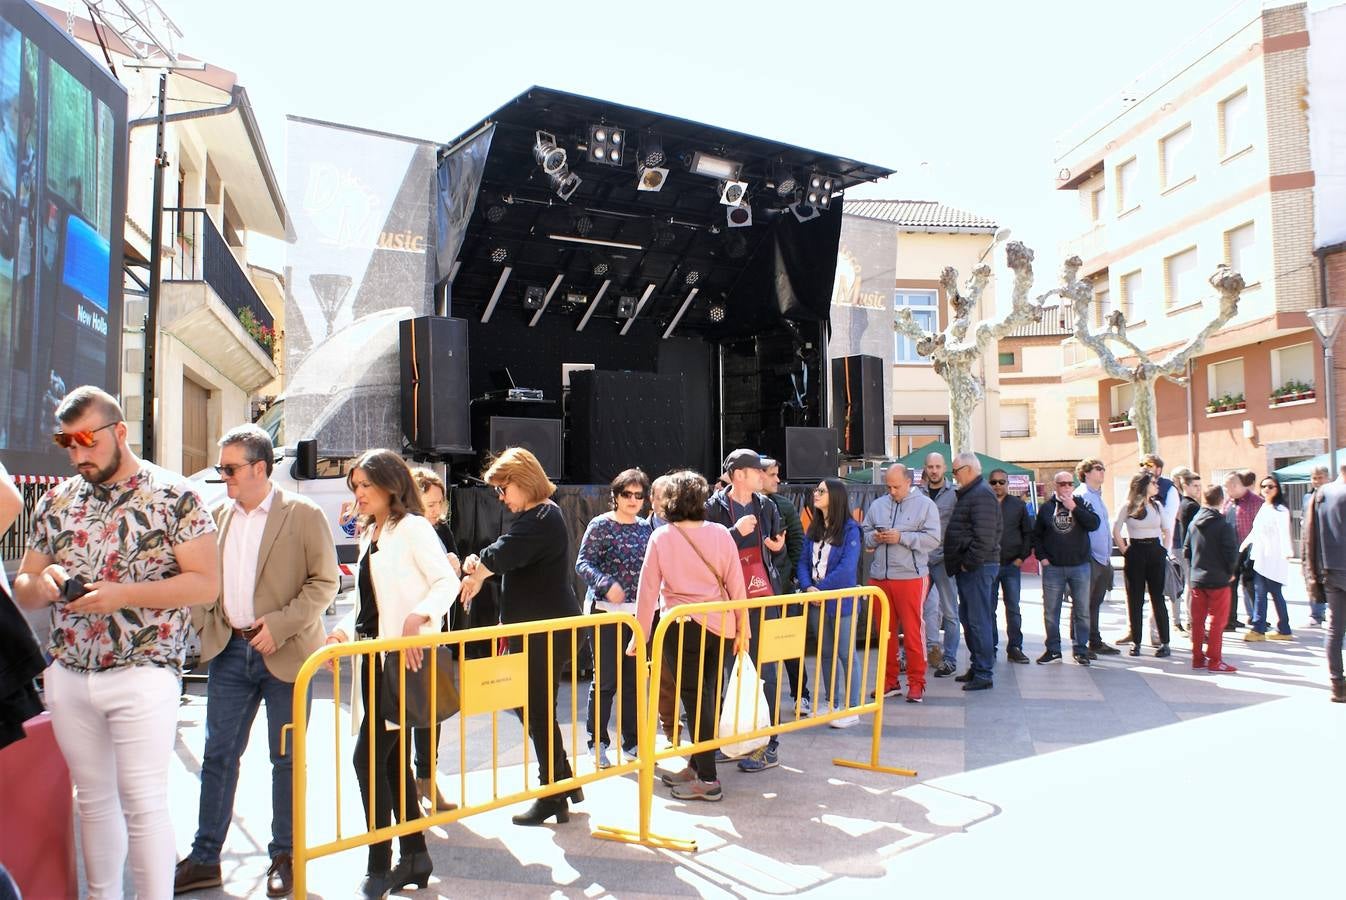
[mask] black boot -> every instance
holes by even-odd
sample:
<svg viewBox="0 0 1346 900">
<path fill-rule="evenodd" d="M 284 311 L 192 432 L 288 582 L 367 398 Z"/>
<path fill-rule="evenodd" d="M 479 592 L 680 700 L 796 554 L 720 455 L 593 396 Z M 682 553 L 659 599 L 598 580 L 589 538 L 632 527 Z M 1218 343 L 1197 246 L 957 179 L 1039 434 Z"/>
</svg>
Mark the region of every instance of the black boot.
<svg viewBox="0 0 1346 900">
<path fill-rule="evenodd" d="M 1171 655 L 1169 644 L 1163 643 L 1156 651 L 1154 655 L 1158 658 L 1165 658 Z"/>
<path fill-rule="evenodd" d="M 366 874 L 359 887 L 358 896 L 367 900 L 383 900 L 389 892 L 389 881 L 390 873 L 385 871 Z"/>
<path fill-rule="evenodd" d="M 554 815 L 558 824 L 569 822 L 569 808 L 565 797 L 547 797 L 536 800 L 526 812 L 512 817 L 513 823 L 517 825 L 530 826 L 536 826 L 542 824 Z"/>
<path fill-rule="evenodd" d="M 582 788 L 577 787 L 571 791 L 566 796 L 571 804 L 576 804 L 584 802 L 585 798 Z"/>
<path fill-rule="evenodd" d="M 409 853 L 403 853 L 396 865 L 388 876 L 388 889 L 393 892 L 399 891 L 412 883 L 419 888 L 427 888 L 433 868 L 432 860 L 426 850 Z"/>
<path fill-rule="evenodd" d="M 1141 651 L 1139 643 L 1132 642 L 1128 653 L 1129 656 L 1135 657 L 1139 656 Z"/>
</svg>

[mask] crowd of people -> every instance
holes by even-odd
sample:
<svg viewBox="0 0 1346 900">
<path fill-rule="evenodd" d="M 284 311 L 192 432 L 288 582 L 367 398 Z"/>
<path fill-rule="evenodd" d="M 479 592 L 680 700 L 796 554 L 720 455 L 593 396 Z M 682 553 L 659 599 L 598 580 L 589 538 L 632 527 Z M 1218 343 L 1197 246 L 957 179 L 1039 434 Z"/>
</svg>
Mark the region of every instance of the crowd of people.
<svg viewBox="0 0 1346 900">
<path fill-rule="evenodd" d="M 656 716 L 665 735 L 702 743 L 715 737 L 728 666 L 743 651 L 757 662 L 771 721 L 781 722 L 785 695 L 795 717 L 827 714 L 834 729 L 852 726 L 863 699 L 895 698 L 921 704 L 930 677 L 954 677 L 966 692 L 992 689 L 1000 640 L 996 607 L 1006 606 L 1006 660 L 1027 665 L 1019 597 L 1021 567 L 1031 555 L 1043 565 L 1044 665 L 1063 660 L 1060 615 L 1068 594 L 1070 653 L 1079 666 L 1121 652 L 1100 634 L 1100 608 L 1113 583 L 1112 544 L 1121 551 L 1130 632 L 1117 643 L 1140 655 L 1147 592 L 1155 657 L 1170 656 L 1173 629 L 1190 635 L 1192 667 L 1230 674 L 1222 636 L 1245 626 L 1245 641 L 1294 639 L 1282 588 L 1289 579 L 1290 517 L 1279 480 L 1241 471 L 1210 487 L 1187 468 L 1165 478 L 1162 459 L 1147 454 L 1113 517 L 1101 495 L 1106 466 L 1095 458 L 1056 474 L 1034 515 L 999 468 L 984 475 L 977 454 L 927 455 L 921 476 L 899 463 L 883 472 L 884 492 L 859 512 L 840 478 L 820 480 L 802 511 L 779 491 L 779 465 L 749 448 L 731 452 L 715 487 L 696 471 L 677 471 L 655 478 L 629 468 L 610 482 L 610 509 L 590 520 L 573 559 L 555 486 L 528 450 L 506 449 L 482 475 L 512 516 L 496 541 L 460 559 L 448 527 L 445 483 L 430 469 L 413 469 L 393 450 L 371 450 L 357 459 L 347 478 L 360 535 L 354 606 L 329 633 L 322 623 L 340 585 L 331 531 L 320 507 L 272 482 L 274 449 L 265 431 L 236 427 L 220 439 L 218 466 L 229 500 L 209 511 L 184 479 L 135 457 L 115 398 L 84 386 L 62 399 L 55 438 L 78 473 L 40 498 L 14 590 L 19 606 L 52 616 L 45 691 L 55 734 L 76 786 L 88 897 L 119 897 L 127 857 L 139 897 L 156 898 L 222 884 L 220 857 L 231 823 L 241 760 L 256 713 L 265 704 L 272 774 L 269 897 L 292 890 L 291 759 L 281 748 L 300 666 L 325 644 L 581 616 L 585 611 L 630 613 L 648 636 L 661 615 L 676 619 L 676 653 L 665 652 Z M 357 653 L 349 700 L 355 744 L 352 761 L 370 829 L 452 808 L 435 781 L 439 732 L 433 725 L 401 739 L 395 705 L 382 690 L 384 665 L 426 666 L 427 652 L 413 647 L 399 657 Z M 508 653 L 527 652 L 526 731 L 545 791 L 514 823 L 565 822 L 584 791 L 563 784 L 574 771 L 555 713 L 563 667 L 576 664 L 569 630 L 509 638 Z M 1330 622 L 1327 642 L 1333 702 L 1346 702 L 1342 649 L 1346 617 L 1346 472 L 1318 470 L 1305 505 L 1304 563 L 1312 626 Z M 585 725 L 589 756 L 601 768 L 638 754 L 636 633 L 622 624 L 596 627 Z M 209 671 L 197 830 L 189 854 L 177 861 L 167 795 L 183 660 L 193 630 Z M 735 761 L 713 749 L 691 753 L 685 768 L 660 774 L 675 799 L 722 800 L 721 765 L 754 774 L 780 765 L 781 741 L 774 737 Z M 370 845 L 360 896 L 375 897 L 428 882 L 433 868 L 423 829 L 401 836 L 395 865 L 390 840 Z M 868 584 L 883 590 L 890 633 L 885 681 L 868 686 L 861 655 L 873 615 L 863 595 L 811 597 Z M 764 619 L 799 614 L 807 624 L 804 658 L 781 663 L 758 660 Z M 788 595 L 791 600 L 746 615 L 697 610 L 697 604 Z M 468 657 L 499 652 L 488 642 L 468 642 Z M 1247 626 L 1238 619 L 1234 590 L 1241 589 Z M 493 578 L 499 582 L 497 605 L 482 590 Z M 571 585 L 574 572 L 586 587 L 582 604 Z"/>
</svg>

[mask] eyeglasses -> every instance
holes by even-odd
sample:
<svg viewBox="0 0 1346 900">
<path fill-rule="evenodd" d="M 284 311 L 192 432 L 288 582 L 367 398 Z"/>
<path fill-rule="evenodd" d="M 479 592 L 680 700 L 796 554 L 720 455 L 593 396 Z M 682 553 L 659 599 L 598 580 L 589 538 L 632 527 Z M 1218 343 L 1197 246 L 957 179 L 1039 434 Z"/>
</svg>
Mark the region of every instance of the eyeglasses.
<svg viewBox="0 0 1346 900">
<path fill-rule="evenodd" d="M 1069 487 L 1073 486 L 1073 482 L 1069 481 L 1057 481 L 1053 483 L 1059 487 Z"/>
<path fill-rule="evenodd" d="M 218 465 L 214 466 L 215 471 L 225 477 L 233 477 L 236 471 L 243 469 L 258 462 L 260 460 L 251 460 L 242 464 Z"/>
<path fill-rule="evenodd" d="M 492 485 L 493 489 L 499 497 L 503 497 L 508 486 L 508 483 L 502 485 Z"/>
<path fill-rule="evenodd" d="M 820 486 L 815 488 L 813 491 L 814 494 L 824 494 L 828 493 L 828 488 Z M 894 488 L 890 487 L 889 489 L 891 490 Z"/>
<path fill-rule="evenodd" d="M 1100 464 L 1092 467 L 1089 471 L 1102 472 L 1106 471 L 1106 467 Z"/>
<path fill-rule="evenodd" d="M 1153 468 L 1157 465 L 1153 462 L 1149 461 L 1143 461 L 1139 463 L 1141 468 Z"/>
<path fill-rule="evenodd" d="M 646 494 L 642 491 L 635 491 L 623 490 L 619 492 L 619 496 L 625 499 L 637 500 L 641 500 L 645 499 Z"/>
<path fill-rule="evenodd" d="M 52 435 L 52 439 L 55 444 L 63 449 L 69 449 L 76 444 L 87 449 L 94 445 L 96 432 L 115 426 L 119 422 L 111 422 L 90 430 L 67 432 L 57 432 Z"/>
<path fill-rule="evenodd" d="M 966 465 L 956 466 L 952 468 L 952 473 L 956 475 L 961 469 L 969 468 L 969 466 L 965 464 Z"/>
<path fill-rule="evenodd" d="M 1264 491 L 1268 490 L 1272 490 L 1276 488 L 1276 485 L 1269 483 L 1264 484 L 1260 485 L 1260 489 Z"/>
<path fill-rule="evenodd" d="M 1003 479 L 991 479 L 987 481 L 991 485 L 1007 485 L 1007 480 Z"/>
</svg>

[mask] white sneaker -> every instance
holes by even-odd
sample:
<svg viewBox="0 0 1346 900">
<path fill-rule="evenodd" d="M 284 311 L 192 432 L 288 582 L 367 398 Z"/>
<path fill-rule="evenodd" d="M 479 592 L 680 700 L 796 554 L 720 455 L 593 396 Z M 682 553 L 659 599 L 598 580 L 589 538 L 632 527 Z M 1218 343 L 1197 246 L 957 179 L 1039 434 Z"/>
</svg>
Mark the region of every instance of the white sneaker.
<svg viewBox="0 0 1346 900">
<path fill-rule="evenodd" d="M 810 698 L 803 698 L 798 701 L 799 705 L 799 717 L 802 718 L 807 717 L 811 715 L 812 707 Z"/>
<path fill-rule="evenodd" d="M 837 729 L 841 729 L 849 727 L 859 723 L 860 719 L 859 715 L 852 715 L 839 718 L 834 720 L 829 723 L 829 727 Z"/>
</svg>

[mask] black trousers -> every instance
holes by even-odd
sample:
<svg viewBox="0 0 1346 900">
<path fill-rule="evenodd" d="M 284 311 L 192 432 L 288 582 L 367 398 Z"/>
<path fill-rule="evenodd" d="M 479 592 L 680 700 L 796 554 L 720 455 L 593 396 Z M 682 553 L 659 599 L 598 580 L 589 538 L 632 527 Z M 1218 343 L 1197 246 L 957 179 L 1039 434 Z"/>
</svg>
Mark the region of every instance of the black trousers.
<svg viewBox="0 0 1346 900">
<path fill-rule="evenodd" d="M 1110 565 L 1105 565 L 1090 557 L 1090 564 L 1089 631 L 1089 645 L 1095 648 L 1103 643 L 1100 628 L 1101 606 L 1112 588 L 1113 572 Z"/>
<path fill-rule="evenodd" d="M 571 660 L 571 631 L 527 635 L 527 680 L 528 704 L 526 724 L 538 764 L 540 784 L 547 785 L 570 777 L 572 773 L 556 715 L 556 706 L 563 663 L 569 661 L 574 672 L 579 660 Z M 510 653 L 523 653 L 525 637 L 509 637 Z M 524 722 L 524 710 L 518 709 L 515 714 Z M 576 634 L 576 654 L 580 642 Z M 552 648 L 549 664 L 548 643 Z"/>
<path fill-rule="evenodd" d="M 1241 593 L 1245 611 L 1254 608 L 1253 599 L 1255 595 L 1254 580 L 1254 571 L 1249 558 L 1249 549 L 1240 550 L 1235 571 L 1239 574 L 1232 587 L 1230 607 L 1226 628 L 1233 628 L 1238 622 L 1239 594 Z M 1251 614 L 1249 614 L 1249 627 L 1251 627 Z"/>
<path fill-rule="evenodd" d="M 597 632 L 594 650 L 595 666 L 594 676 L 591 682 L 586 723 L 590 746 L 597 742 L 605 746 L 610 746 L 609 723 L 615 699 L 618 703 L 622 747 L 633 748 L 637 745 L 639 724 L 637 711 L 636 658 L 626 654 L 625 650 L 633 635 L 629 627 L 611 624 L 585 630 L 591 638 Z M 620 672 L 620 698 L 617 692 Z"/>
<path fill-rule="evenodd" d="M 421 817 L 415 782 L 409 763 L 413 735 L 406 733 L 404 741 L 401 730 L 386 728 L 384 721 L 379 687 L 381 680 L 382 660 L 375 654 L 373 670 L 375 684 L 373 709 L 367 709 L 359 730 L 352 759 L 361 793 L 363 808 L 369 828 L 389 826 L 400 814 L 404 802 L 407 821 Z M 384 841 L 369 845 L 367 873 L 387 872 L 391 867 L 391 841 Z M 402 855 L 426 851 L 424 832 L 415 832 L 398 839 Z M 369 698 L 368 657 L 360 657 L 360 697 L 367 703 Z M 374 758 L 371 782 L 370 760 L 371 721 Z M 374 821 L 369 821 L 371 790 L 373 794 Z M 392 664 L 397 664 L 398 656 L 392 656 Z"/>
<path fill-rule="evenodd" d="M 1144 639 L 1142 627 L 1145 592 L 1149 590 L 1152 613 L 1157 624 L 1161 644 L 1166 645 L 1170 642 L 1170 625 L 1165 597 L 1166 569 L 1167 565 L 1166 552 L 1159 540 L 1149 541 L 1131 541 L 1125 554 L 1124 575 L 1132 639 L 1138 643 Z"/>
<path fill-rule="evenodd" d="M 733 653 L 729 642 L 690 617 L 681 618 L 679 627 L 682 631 L 679 666 L 681 671 L 680 695 L 694 742 L 711 739 L 716 732 L 720 702 L 719 687 L 724 664 L 733 662 Z M 701 781 L 710 782 L 717 780 L 715 750 L 693 753 L 689 763 Z M 670 631 L 665 653 L 677 653 L 679 637 Z M 674 673 L 664 671 L 662 678 L 673 679 Z"/>
</svg>

